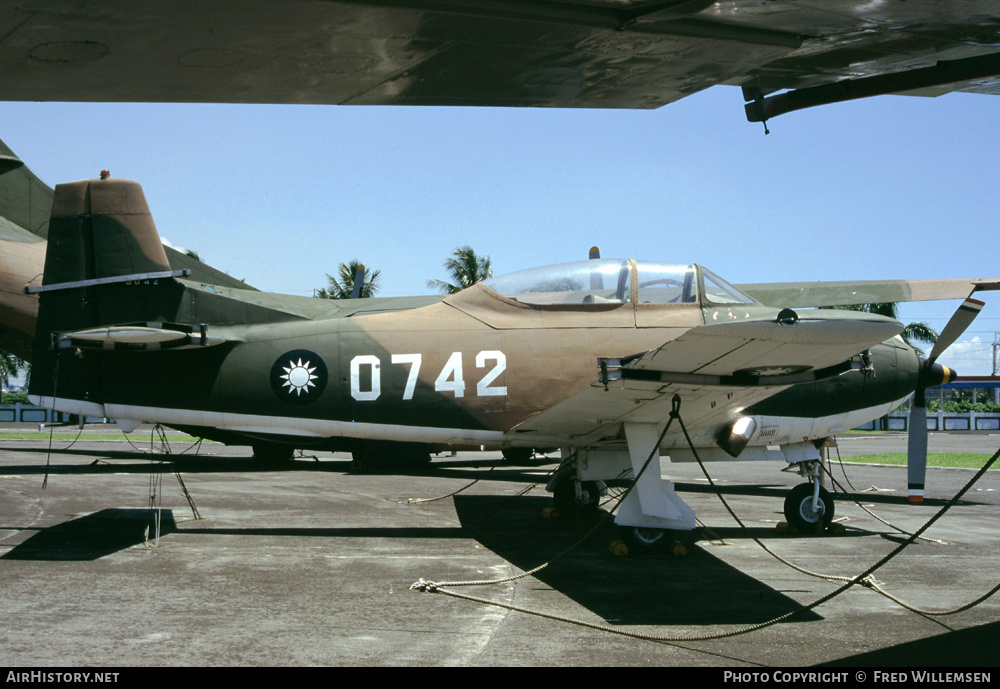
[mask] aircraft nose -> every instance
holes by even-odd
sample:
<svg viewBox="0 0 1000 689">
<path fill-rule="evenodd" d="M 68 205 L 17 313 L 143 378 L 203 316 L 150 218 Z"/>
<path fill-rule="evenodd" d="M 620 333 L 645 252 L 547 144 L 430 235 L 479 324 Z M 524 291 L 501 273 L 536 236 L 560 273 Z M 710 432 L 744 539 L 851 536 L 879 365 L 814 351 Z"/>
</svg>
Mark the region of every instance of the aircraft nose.
<svg viewBox="0 0 1000 689">
<path fill-rule="evenodd" d="M 957 373 L 955 370 L 936 362 L 927 367 L 922 361 L 923 374 L 922 387 L 927 388 L 950 383 L 954 381 L 957 377 Z"/>
</svg>

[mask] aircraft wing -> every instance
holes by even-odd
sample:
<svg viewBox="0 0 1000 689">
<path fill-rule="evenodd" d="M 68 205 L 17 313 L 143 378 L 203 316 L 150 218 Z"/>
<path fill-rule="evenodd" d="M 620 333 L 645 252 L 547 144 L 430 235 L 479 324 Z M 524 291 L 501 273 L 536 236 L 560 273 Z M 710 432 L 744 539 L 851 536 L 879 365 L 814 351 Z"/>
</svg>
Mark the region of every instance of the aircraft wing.
<svg viewBox="0 0 1000 689">
<path fill-rule="evenodd" d="M 667 420 L 673 395 L 681 395 L 684 419 L 689 428 L 713 428 L 727 421 L 743 409 L 794 384 L 817 380 L 850 370 L 850 358 L 902 331 L 902 325 L 891 319 L 861 317 L 852 312 L 812 312 L 821 315 L 803 319 L 792 325 L 782 325 L 774 321 L 747 321 L 698 326 L 655 350 L 618 359 L 603 359 L 596 362 L 594 384 L 514 428 L 516 433 L 574 438 L 574 444 L 589 444 L 617 434 L 622 423 L 663 423 Z"/>
<path fill-rule="evenodd" d="M 851 0 L 725 0 L 347 0 L 318 2 L 314 0 L 221 0 L 193 5 L 186 0 L 107 0 L 98 5 L 62 0 L 33 0 L 0 13 L 0 99 L 30 101 L 111 101 L 455 105 L 655 108 L 717 84 L 743 86 L 748 118 L 763 119 L 801 107 L 868 95 L 905 92 L 933 95 L 953 90 L 995 94 L 1000 90 L 1000 5 L 986 0 L 944 3 L 921 0 L 859 3 Z"/>
<path fill-rule="evenodd" d="M 888 302 L 905 302 L 956 299 L 965 299 L 975 292 L 1000 290 L 1000 278 L 963 278 L 949 279 L 846 281 L 783 283 L 765 283 L 738 285 L 737 288 L 764 304 L 777 308 L 825 307 Z"/>
</svg>

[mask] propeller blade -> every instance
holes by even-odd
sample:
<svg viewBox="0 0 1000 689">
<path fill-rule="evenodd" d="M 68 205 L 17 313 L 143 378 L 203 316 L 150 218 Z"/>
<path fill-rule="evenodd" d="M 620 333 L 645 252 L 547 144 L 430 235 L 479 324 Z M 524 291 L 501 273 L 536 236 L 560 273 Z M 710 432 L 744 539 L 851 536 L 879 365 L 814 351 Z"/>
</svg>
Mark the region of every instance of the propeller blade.
<svg viewBox="0 0 1000 689">
<path fill-rule="evenodd" d="M 600 258 L 600 251 L 598 246 L 592 246 L 589 252 L 589 259 L 593 260 Z"/>
<path fill-rule="evenodd" d="M 928 361 L 932 363 L 961 336 L 978 315 L 984 306 L 984 302 L 970 298 L 967 298 L 954 314 L 940 334 L 932 350 Z"/>
<path fill-rule="evenodd" d="M 919 503 L 923 501 L 926 471 L 928 435 L 927 429 L 925 392 L 927 388 L 952 382 L 956 377 L 956 371 L 936 363 L 936 359 L 957 341 L 979 314 L 985 303 L 981 301 L 967 298 L 956 311 L 940 334 L 927 361 L 922 361 L 915 397 L 910 411 L 907 454 L 908 476 L 908 494 L 910 502 Z"/>
<path fill-rule="evenodd" d="M 908 474 L 908 496 L 910 502 L 918 503 L 923 501 L 926 470 L 927 446 L 928 435 L 927 431 L 926 410 L 924 406 L 916 406 L 916 401 L 910 411 L 908 431 L 908 448 L 907 452 Z"/>
</svg>

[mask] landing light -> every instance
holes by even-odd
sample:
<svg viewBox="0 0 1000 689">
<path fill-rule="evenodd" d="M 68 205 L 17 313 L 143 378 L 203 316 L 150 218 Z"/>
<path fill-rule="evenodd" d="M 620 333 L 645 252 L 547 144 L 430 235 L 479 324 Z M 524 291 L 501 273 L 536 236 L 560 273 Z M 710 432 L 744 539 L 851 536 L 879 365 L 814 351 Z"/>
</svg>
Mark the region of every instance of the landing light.
<svg viewBox="0 0 1000 689">
<path fill-rule="evenodd" d="M 723 428 L 717 439 L 718 446 L 732 456 L 737 457 L 746 447 L 756 430 L 757 424 L 753 418 L 748 416 L 738 416 Z"/>
</svg>

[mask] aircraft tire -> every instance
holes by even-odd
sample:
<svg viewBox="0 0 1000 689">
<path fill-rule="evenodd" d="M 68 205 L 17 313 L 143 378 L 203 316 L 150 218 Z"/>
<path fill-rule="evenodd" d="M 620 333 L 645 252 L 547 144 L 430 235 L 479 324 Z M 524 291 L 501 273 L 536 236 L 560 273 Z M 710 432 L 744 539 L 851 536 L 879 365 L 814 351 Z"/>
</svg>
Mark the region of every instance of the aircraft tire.
<svg viewBox="0 0 1000 689">
<path fill-rule="evenodd" d="M 619 527 L 622 538 L 630 548 L 641 550 L 653 548 L 664 542 L 664 537 L 669 533 L 668 530 L 656 528 L 622 526 Z"/>
<path fill-rule="evenodd" d="M 352 469 L 356 471 L 374 473 L 398 469 L 429 465 L 431 461 L 431 456 L 426 446 L 415 443 L 402 443 L 383 441 L 369 441 L 352 451 Z"/>
<path fill-rule="evenodd" d="M 268 465 L 283 464 L 292 461 L 294 456 L 294 448 L 278 443 L 261 442 L 253 444 L 253 458 L 254 462 L 262 465 Z"/>
<path fill-rule="evenodd" d="M 513 447 L 501 450 L 505 462 L 517 466 L 528 464 L 533 456 L 534 452 L 531 448 Z"/>
<path fill-rule="evenodd" d="M 805 483 L 794 487 L 787 495 L 784 504 L 784 513 L 788 524 L 800 531 L 806 532 L 828 527 L 832 522 L 835 510 L 834 501 L 830 493 L 821 486 L 819 490 L 819 496 L 820 508 L 818 512 L 813 509 L 812 501 L 813 495 L 813 484 Z"/>
<path fill-rule="evenodd" d="M 600 498 L 600 490 L 597 483 L 589 481 L 581 482 L 581 495 L 578 501 L 573 480 L 567 479 L 557 483 L 553 492 L 553 498 L 557 509 L 563 514 L 585 516 L 596 512 L 599 506 Z"/>
</svg>

